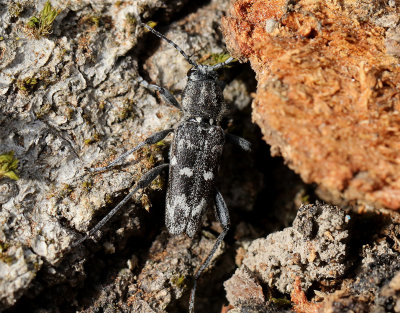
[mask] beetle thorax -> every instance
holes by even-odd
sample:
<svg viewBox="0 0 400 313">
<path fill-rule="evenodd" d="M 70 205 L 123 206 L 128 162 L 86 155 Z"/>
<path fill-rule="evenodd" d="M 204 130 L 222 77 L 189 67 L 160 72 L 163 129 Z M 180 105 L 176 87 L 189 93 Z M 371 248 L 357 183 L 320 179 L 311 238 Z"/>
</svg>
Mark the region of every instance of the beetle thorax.
<svg viewBox="0 0 400 313">
<path fill-rule="evenodd" d="M 193 117 L 200 117 L 204 119 L 212 119 L 218 122 L 221 120 L 223 112 L 225 108 L 223 93 L 215 71 L 210 71 L 208 66 L 201 66 L 191 69 L 188 73 L 188 82 L 183 92 L 182 105 L 183 110 L 186 116 Z"/>
</svg>

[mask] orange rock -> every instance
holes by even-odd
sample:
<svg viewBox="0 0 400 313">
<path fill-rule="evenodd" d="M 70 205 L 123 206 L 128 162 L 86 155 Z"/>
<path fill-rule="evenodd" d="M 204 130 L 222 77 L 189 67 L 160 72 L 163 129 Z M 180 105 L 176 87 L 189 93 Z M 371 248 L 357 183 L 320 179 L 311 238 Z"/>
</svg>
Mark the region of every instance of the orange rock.
<svg viewBox="0 0 400 313">
<path fill-rule="evenodd" d="M 322 304 L 320 303 L 309 302 L 304 292 L 305 291 L 302 291 L 300 278 L 296 275 L 295 279 L 293 292 L 291 294 L 291 300 L 293 303 L 293 310 L 297 313 L 318 313 L 320 308 L 322 307 Z"/>
<path fill-rule="evenodd" d="M 400 209 L 400 82 L 399 51 L 394 49 L 396 38 L 400 38 L 400 30 L 377 25 L 390 25 L 391 21 L 400 20 L 400 9 L 380 6 L 379 15 L 373 15 L 374 1 L 298 0 L 295 5 L 286 5 L 287 1 L 247 0 L 238 0 L 233 5 L 228 16 L 222 22 L 225 38 L 232 55 L 242 60 L 249 60 L 257 75 L 258 89 L 253 104 L 253 119 L 260 126 L 273 154 L 281 154 L 291 168 L 301 175 L 304 181 L 317 183 L 322 188 L 337 196 L 394 209 Z"/>
</svg>

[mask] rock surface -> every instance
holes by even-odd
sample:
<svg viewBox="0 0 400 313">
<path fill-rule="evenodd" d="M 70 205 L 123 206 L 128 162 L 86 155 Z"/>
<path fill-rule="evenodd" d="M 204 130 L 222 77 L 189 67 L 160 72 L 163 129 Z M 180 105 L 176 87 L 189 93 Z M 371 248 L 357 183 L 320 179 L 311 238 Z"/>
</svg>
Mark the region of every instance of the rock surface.
<svg viewBox="0 0 400 313">
<path fill-rule="evenodd" d="M 347 259 L 348 242 L 347 219 L 344 211 L 336 207 L 316 203 L 316 205 L 305 205 L 300 208 L 292 227 L 286 228 L 282 231 L 273 233 L 266 238 L 257 239 L 251 243 L 242 262 L 242 266 L 250 271 L 265 284 L 277 289 L 282 293 L 291 293 L 293 288 L 296 277 L 300 277 L 302 288 L 306 291 L 313 283 L 328 279 L 334 280 L 343 276 L 350 265 Z M 231 288 L 232 283 L 225 283 L 229 299 L 235 299 L 229 294 L 235 292 L 235 288 Z M 240 271 L 234 275 L 240 275 Z"/>
<path fill-rule="evenodd" d="M 169 136 L 162 144 L 146 148 L 127 159 L 125 163 L 109 171 L 90 176 L 83 168 L 104 165 L 154 132 L 175 125 L 182 115 L 179 111 L 166 105 L 161 99 L 138 84 L 139 75 L 170 90 L 179 98 L 189 66 L 175 50 L 137 25 L 138 19 L 158 21 L 157 29 L 179 44 L 195 60 L 209 60 L 225 51 L 222 35 L 219 29 L 220 19 L 228 7 L 228 1 L 205 1 L 201 3 L 183 1 L 110 1 L 106 3 L 89 1 L 50 2 L 59 13 L 49 29 L 41 30 L 41 35 L 25 26 L 46 7 L 46 1 L 9 1 L 0 7 L 0 154 L 13 150 L 19 162 L 19 180 L 1 179 L 0 184 L 0 311 L 14 312 L 186 312 L 193 274 L 207 255 L 221 228 L 210 213 L 204 221 L 204 229 L 193 241 L 183 236 L 171 237 L 163 230 L 164 201 L 166 176 L 159 177 L 150 187 L 134 196 L 121 213 L 103 228 L 97 239 L 71 249 L 71 244 L 78 239 L 125 196 L 142 174 L 157 164 L 167 161 Z M 225 149 L 219 179 L 219 187 L 231 211 L 232 228 L 209 270 L 199 279 L 196 312 L 220 312 L 226 299 L 221 283 L 234 273 L 234 250 L 240 245 L 241 253 L 236 259 L 237 264 L 251 261 L 240 269 L 230 285 L 243 288 L 227 294 L 234 306 L 232 313 L 244 308 L 249 312 L 289 312 L 292 308 L 288 301 L 272 297 L 261 268 L 256 268 L 256 259 L 245 255 L 251 241 L 290 224 L 300 203 L 309 201 L 309 189 L 277 159 L 267 158 L 268 150 L 255 140 L 257 131 L 242 116 L 250 112 L 252 77 L 246 67 L 236 64 L 231 70 L 222 71 L 227 84 L 224 97 L 234 110 L 223 122 L 229 131 L 251 140 L 255 151 L 250 156 L 229 145 Z M 282 239 L 293 233 L 299 241 L 290 246 L 300 254 L 294 259 L 304 263 L 312 276 L 299 278 L 304 282 L 313 281 L 322 291 L 331 292 L 343 287 L 328 288 L 318 281 L 331 268 L 338 274 L 354 259 L 362 274 L 389 255 L 385 272 L 375 271 L 378 283 L 385 287 L 369 285 L 367 279 L 361 279 L 363 291 L 372 288 L 381 294 L 376 303 L 392 297 L 395 306 L 398 295 L 395 262 L 399 250 L 394 243 L 399 233 L 398 221 L 392 221 L 383 234 L 373 239 L 369 237 L 376 230 L 368 229 L 368 244 L 364 249 L 367 267 L 362 270 L 357 249 L 346 255 L 343 242 L 354 241 L 353 225 L 348 231 L 331 229 L 323 237 L 312 232 L 315 225 L 341 225 L 344 213 L 332 211 L 330 222 L 319 213 L 302 211 L 290 232 L 283 231 L 275 235 Z M 334 251 L 344 253 L 343 264 L 321 264 L 321 276 L 312 264 L 331 257 L 324 246 L 316 242 L 324 243 Z M 334 294 L 324 305 L 355 305 L 357 297 L 351 292 L 350 300 Z M 287 293 L 291 280 L 282 270 L 274 269 L 274 278 Z M 378 22 L 393 28 L 391 50 L 395 49 L 395 19 L 380 18 Z M 273 245 L 273 260 L 290 261 L 287 253 Z M 322 256 L 304 250 L 305 242 L 316 244 Z M 357 9 L 369 18 L 370 12 L 362 6 Z M 295 264 L 287 264 L 286 268 L 297 274 Z M 387 245 L 378 246 L 375 241 L 387 239 Z M 267 27 L 272 31 L 277 23 L 270 21 Z M 370 296 L 363 306 L 374 301 Z M 260 246 L 260 256 L 267 250 Z M 282 5 L 278 0 L 269 4 Z M 235 67 L 243 72 L 234 73 Z M 254 265 L 254 273 L 248 268 Z"/>
<path fill-rule="evenodd" d="M 246 310 L 250 312 L 272 312 L 321 313 L 328 312 L 335 313 L 352 311 L 365 313 L 380 312 L 399 312 L 400 296 L 398 280 L 400 262 L 400 213 L 387 210 L 369 216 L 364 214 L 349 216 L 336 207 L 318 204 L 302 206 L 292 226 L 270 235 L 264 239 L 257 239 L 248 244 L 245 252 L 241 251 L 241 266 L 229 280 L 224 284 L 229 302 L 232 307 L 231 313 Z"/>
<path fill-rule="evenodd" d="M 261 128 L 265 139 L 272 147 L 272 154 L 283 156 L 290 167 L 302 176 L 303 181 L 316 183 L 337 202 L 344 198 L 349 201 L 382 206 L 392 209 L 400 209 L 400 160 L 398 156 L 400 137 L 400 108 L 399 31 L 400 7 L 398 1 L 334 1 L 312 1 L 306 0 L 292 1 L 236 0 L 227 17 L 223 19 L 223 29 L 227 44 L 233 55 L 243 60 L 250 60 L 252 67 L 257 74 L 258 85 L 257 94 L 253 102 L 253 119 Z"/>
<path fill-rule="evenodd" d="M 300 208 L 292 227 L 286 228 L 282 231 L 273 233 L 266 238 L 259 239 L 252 242 L 243 261 L 243 265 L 248 268 L 271 287 L 276 287 L 281 293 L 288 293 L 292 292 L 295 276 L 301 277 L 302 288 L 306 290 L 314 283 L 326 279 L 336 279 L 342 277 L 350 264 L 346 262 L 347 256 L 347 245 L 348 237 L 346 216 L 343 210 L 329 205 L 322 205 L 317 203 L 316 205 L 305 205 Z"/>
<path fill-rule="evenodd" d="M 133 307 L 122 305 L 128 295 L 115 296 L 118 283 L 129 282 L 129 293 L 138 294 L 141 287 L 158 296 L 152 301 L 143 296 L 131 301 L 131 305 L 137 306 L 140 300 L 157 313 L 189 291 L 187 285 L 181 285 L 177 270 L 188 280 L 208 252 L 214 236 L 193 241 L 180 238 L 171 239 L 166 254 L 173 254 L 164 264 L 145 265 L 146 245 L 148 249 L 162 226 L 154 211 L 163 217 L 162 189 L 165 185 L 165 176 L 158 179 L 147 189 L 136 194 L 120 215 L 102 229 L 107 238 L 103 244 L 88 243 L 71 250 L 71 245 L 116 205 L 142 175 L 155 165 L 167 160 L 169 137 L 159 145 L 145 148 L 127 159 L 122 167 L 90 176 L 84 168 L 104 165 L 154 132 L 171 127 L 179 121 L 181 114 L 178 110 L 163 103 L 157 95 L 141 87 L 138 82 L 139 76 L 166 87 L 178 97 L 185 84 L 186 73 L 190 67 L 177 51 L 138 25 L 139 20 L 146 22 L 153 19 L 162 26 L 158 29 L 178 44 L 196 60 L 206 60 L 225 51 L 218 21 L 227 7 L 229 1 L 215 1 L 188 5 L 188 1 L 160 1 L 156 0 L 134 1 L 51 1 L 51 6 L 58 14 L 47 29 L 42 29 L 43 24 L 36 23 L 34 28 L 28 26 L 33 20 L 42 18 L 47 1 L 0 1 L 0 155 L 12 150 L 19 161 L 19 181 L 1 179 L 0 184 L 0 247 L 0 310 L 10 307 L 24 294 L 24 299 L 17 304 L 15 311 L 24 310 L 23 301 L 32 310 L 91 310 L 86 297 L 96 298 L 96 293 L 80 293 L 81 287 L 91 290 L 104 272 L 118 273 L 118 269 L 128 269 L 127 262 L 135 252 L 127 256 L 123 251 L 138 250 L 139 266 L 129 275 L 121 274 L 117 280 L 102 282 L 111 291 L 109 299 L 101 295 L 93 307 L 102 301 L 115 304 L 112 300 L 119 298 L 121 307 L 130 312 Z M 238 110 L 245 108 L 251 101 L 243 81 L 228 82 L 226 98 Z M 155 286 L 150 284 L 158 265 L 165 269 L 166 278 Z M 173 284 L 174 278 L 178 286 L 165 290 L 164 285 Z M 246 200 L 247 206 L 255 201 L 255 192 L 251 201 Z M 153 212 L 150 219 L 144 208 Z M 259 182 L 246 181 L 250 187 Z M 137 277 L 144 282 L 139 286 Z M 36 296 L 42 300 L 32 301 Z M 147 278 L 149 286 L 144 286 Z"/>
<path fill-rule="evenodd" d="M 400 273 L 400 256 L 399 251 L 393 250 L 385 240 L 372 246 L 364 246 L 364 257 L 361 265 L 358 269 L 355 279 L 343 283 L 342 288 L 332 294 L 327 296 L 322 303 L 322 306 L 319 312 L 326 312 L 337 313 L 352 310 L 356 312 L 372 312 L 376 313 L 391 312 L 400 312 L 400 286 L 398 281 Z"/>
</svg>

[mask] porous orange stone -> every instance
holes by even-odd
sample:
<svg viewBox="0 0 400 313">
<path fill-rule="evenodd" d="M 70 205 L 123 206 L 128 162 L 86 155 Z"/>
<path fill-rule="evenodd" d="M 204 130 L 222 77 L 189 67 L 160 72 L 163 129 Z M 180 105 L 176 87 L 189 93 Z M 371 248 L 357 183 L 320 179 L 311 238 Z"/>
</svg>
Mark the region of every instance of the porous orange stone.
<svg viewBox="0 0 400 313">
<path fill-rule="evenodd" d="M 291 4 L 286 1 L 248 0 L 238 0 L 232 4 L 229 14 L 222 22 L 225 39 L 232 55 L 242 60 L 249 60 L 256 73 L 258 82 L 257 93 L 253 103 L 253 119 L 261 128 L 265 139 L 271 146 L 273 155 L 281 154 L 292 169 L 299 173 L 304 181 L 317 183 L 323 189 L 338 198 L 344 197 L 348 201 L 354 200 L 394 209 L 400 209 L 400 77 L 399 54 L 400 29 L 378 26 L 400 18 L 400 9 L 386 5 L 387 1 L 371 1 L 299 0 Z"/>
</svg>

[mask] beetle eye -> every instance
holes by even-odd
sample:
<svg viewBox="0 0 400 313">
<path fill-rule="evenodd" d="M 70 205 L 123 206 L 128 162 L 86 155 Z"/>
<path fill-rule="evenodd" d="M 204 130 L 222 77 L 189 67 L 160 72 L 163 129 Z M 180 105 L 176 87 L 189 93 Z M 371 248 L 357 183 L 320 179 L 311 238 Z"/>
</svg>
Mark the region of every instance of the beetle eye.
<svg viewBox="0 0 400 313">
<path fill-rule="evenodd" d="M 200 69 L 196 67 L 193 67 L 188 71 L 187 76 L 188 78 L 193 81 L 215 80 L 217 80 L 218 76 L 216 72 L 212 71 L 208 71 Z"/>
<path fill-rule="evenodd" d="M 196 70 L 193 66 L 187 73 L 188 78 L 189 77 L 195 74 L 197 70 L 197 68 Z"/>
</svg>

